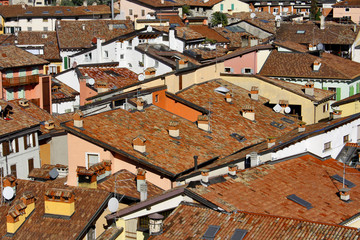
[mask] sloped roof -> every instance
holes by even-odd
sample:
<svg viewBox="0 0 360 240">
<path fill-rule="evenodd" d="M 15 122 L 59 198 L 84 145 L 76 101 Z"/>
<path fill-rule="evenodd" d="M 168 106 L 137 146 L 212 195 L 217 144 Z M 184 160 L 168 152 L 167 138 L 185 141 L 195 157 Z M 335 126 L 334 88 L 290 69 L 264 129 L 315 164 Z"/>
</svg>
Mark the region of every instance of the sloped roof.
<svg viewBox="0 0 360 240">
<path fill-rule="evenodd" d="M 360 100 L 360 93 L 356 94 L 352 96 L 345 98 L 336 102 L 331 105 L 333 107 L 335 107 L 340 106 L 344 104 L 353 102 L 358 101 Z"/>
<path fill-rule="evenodd" d="M 189 28 L 199 33 L 208 39 L 214 40 L 218 43 L 227 43 L 231 42 L 213 29 L 206 25 L 189 25 Z"/>
<path fill-rule="evenodd" d="M 5 18 L 18 17 L 62 17 L 73 16 L 71 17 L 80 16 L 90 16 L 102 14 L 111 14 L 110 7 L 106 5 L 80 6 L 34 6 L 24 5 L 18 4 L 20 5 L 4 5 L 0 6 L 0 15 Z"/>
<path fill-rule="evenodd" d="M 211 7 L 216 4 L 222 1 L 223 0 L 216 0 L 202 1 L 182 0 L 164 0 L 162 3 L 162 0 L 132 0 L 132 2 L 140 4 L 144 4 L 151 7 L 156 8 L 162 8 L 177 7 L 181 7 L 185 5 L 187 5 L 191 7 L 197 7 L 195 6 L 202 7 Z"/>
<path fill-rule="evenodd" d="M 75 101 L 75 97 L 80 94 L 80 93 L 75 90 L 69 86 L 64 83 L 60 81 L 55 78 L 52 78 L 52 103 L 58 103 L 70 101 Z"/>
<path fill-rule="evenodd" d="M 267 164 L 237 172 L 238 179 L 227 178 L 226 182 L 214 184 L 206 188 L 201 185 L 196 186 L 192 191 L 207 200 L 228 211 L 236 210 L 267 214 L 313 221 L 324 222 L 334 224 L 339 224 L 355 215 L 359 213 L 360 201 L 360 180 L 357 169 L 348 168 L 346 178 L 357 186 L 351 188 L 350 193 L 352 202 L 348 203 L 343 202 L 338 195 L 339 189 L 343 188 L 341 183 L 330 177 L 336 174 L 342 176 L 343 168 L 343 164 L 333 159 L 323 161 L 311 155 L 304 156 L 273 164 Z M 313 208 L 309 209 L 286 198 L 293 193 L 311 204 Z"/>
<path fill-rule="evenodd" d="M 96 214 L 100 208 L 106 208 L 107 200 L 110 195 L 107 191 L 87 188 L 73 187 L 69 187 L 63 184 L 57 184 L 53 182 L 42 182 L 23 180 L 17 180 L 17 187 L 15 200 L 20 198 L 25 191 L 31 191 L 35 198 L 35 209 L 31 215 L 17 231 L 13 237 L 5 237 L 7 227 L 5 217 L 10 207 L 11 206 L 3 204 L 0 208 L 0 214 L 3 220 L 0 223 L 0 235 L 5 239 L 48 239 L 52 240 L 61 239 L 76 239 Z M 69 220 L 57 218 L 44 217 L 45 208 L 44 203 L 44 196 L 46 189 L 55 187 L 74 191 L 75 199 L 75 211 Z"/>
<path fill-rule="evenodd" d="M 342 1 L 338 2 L 333 5 L 334 8 L 339 7 L 360 7 L 360 1 L 358 0 L 348 0 L 346 1 Z"/>
<path fill-rule="evenodd" d="M 26 51 L 14 46 L 8 45 L 10 46 L 0 46 L 0 69 L 8 68 L 21 67 L 29 66 L 40 65 L 48 64 L 49 62 L 38 57 Z"/>
<path fill-rule="evenodd" d="M 150 237 L 149 240 L 170 239 L 202 239 L 205 233 L 210 226 L 220 226 L 219 230 L 215 235 L 215 239 L 230 239 L 237 229 L 241 229 L 247 232 L 244 239 L 263 239 L 269 240 L 301 239 L 311 238 L 316 239 L 358 239 L 360 235 L 356 228 L 347 227 L 338 225 L 326 224 L 318 222 L 311 222 L 298 219 L 252 213 L 241 211 L 229 214 L 222 213 L 194 204 L 182 204 L 176 208 L 164 222 L 163 233 L 159 235 Z"/>
</svg>

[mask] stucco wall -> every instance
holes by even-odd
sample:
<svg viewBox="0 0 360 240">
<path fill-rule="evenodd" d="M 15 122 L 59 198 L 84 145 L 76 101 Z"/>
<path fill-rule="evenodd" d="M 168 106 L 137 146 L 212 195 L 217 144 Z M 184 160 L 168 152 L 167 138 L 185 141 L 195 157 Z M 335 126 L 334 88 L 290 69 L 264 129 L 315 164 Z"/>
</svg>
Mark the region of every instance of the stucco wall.
<svg viewBox="0 0 360 240">
<path fill-rule="evenodd" d="M 341 116 L 344 117 L 360 112 L 360 102 L 358 101 L 354 102 L 353 102 L 345 104 L 339 106 L 339 110 L 342 110 L 342 112 Z"/>
<path fill-rule="evenodd" d="M 358 7 L 353 7 L 349 8 L 341 7 L 342 8 L 335 7 L 337 8 L 333 8 L 333 17 L 336 18 L 341 18 L 345 16 L 350 16 L 351 20 L 356 23 L 359 24 L 360 24 L 360 8 Z M 349 11 L 346 11 L 347 10 Z"/>
</svg>

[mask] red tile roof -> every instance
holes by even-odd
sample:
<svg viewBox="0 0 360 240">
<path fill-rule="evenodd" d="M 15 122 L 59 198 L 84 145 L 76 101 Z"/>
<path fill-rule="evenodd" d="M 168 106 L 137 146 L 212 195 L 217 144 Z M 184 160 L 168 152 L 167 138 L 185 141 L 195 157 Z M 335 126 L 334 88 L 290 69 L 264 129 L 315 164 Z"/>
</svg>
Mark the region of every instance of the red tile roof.
<svg viewBox="0 0 360 240">
<path fill-rule="evenodd" d="M 350 195 L 352 202 L 346 203 L 341 200 L 338 195 L 339 190 L 343 185 L 330 177 L 336 174 L 342 176 L 343 168 L 343 164 L 333 159 L 323 161 L 309 155 L 273 164 L 267 164 L 238 172 L 238 178 L 234 179 L 228 178 L 226 182 L 214 184 L 208 187 L 198 186 L 192 189 L 194 192 L 209 201 L 228 211 L 239 210 L 307 220 L 323 222 L 334 224 L 339 224 L 344 221 L 359 213 L 360 201 L 360 177 L 357 170 L 350 168 L 347 169 L 346 179 L 357 185 L 350 190 Z M 288 199 L 287 196 L 294 194 L 306 201 L 312 204 L 313 208 L 308 209 Z"/>
<path fill-rule="evenodd" d="M 345 239 L 358 239 L 360 235 L 356 228 L 347 227 L 338 225 L 326 224 L 318 222 L 313 222 L 290 218 L 245 212 L 242 211 L 229 214 L 222 213 L 193 204 L 182 204 L 172 212 L 170 216 L 164 221 L 163 233 L 159 235 L 150 237 L 149 240 L 172 239 L 202 239 L 210 225 L 221 226 L 213 239 L 230 239 L 234 233 L 236 229 L 242 229 L 247 231 L 245 239 L 272 240 L 299 239 L 326 239 L 330 240 Z"/>
<path fill-rule="evenodd" d="M 71 133 L 84 135 L 91 141 L 95 141 L 117 149 L 120 154 L 124 154 L 136 161 L 142 161 L 152 167 L 156 166 L 166 171 L 166 175 L 174 175 L 194 167 L 193 155 L 199 155 L 199 164 L 219 156 L 226 156 L 244 147 L 261 141 L 269 136 L 269 129 L 271 129 L 271 135 L 278 136 L 290 131 L 296 125 L 281 121 L 282 115 L 263 105 L 268 100 L 260 96 L 258 101 L 251 100 L 248 91 L 223 80 L 215 80 L 193 86 L 179 93 L 179 96 L 204 108 L 209 108 L 209 101 L 211 101 L 211 134 L 197 128 L 196 124 L 190 122 L 169 112 L 155 106 L 148 106 L 144 112 L 130 112 L 120 109 L 106 112 L 84 118 L 84 130 L 73 127 L 73 123 L 69 122 L 64 125 Z M 146 139 L 146 156 L 132 149 L 132 140 L 139 135 L 143 135 Z M 254 105 L 256 122 L 245 119 L 239 112 L 243 105 Z M 170 138 L 167 131 L 170 121 L 179 121 L 180 140 Z M 216 88 L 221 86 L 228 88 L 233 94 L 233 104 L 226 103 L 223 94 L 213 92 Z M 229 134 L 235 133 L 245 136 L 246 140 L 240 142 Z M 273 121 L 282 123 L 285 128 L 281 130 L 269 124 Z"/>
<path fill-rule="evenodd" d="M 43 65 L 48 64 L 49 62 L 38 57 L 28 52 L 17 47 L 13 46 L 9 45 L 11 46 L 0 46 L 0 69 L 5 68 L 10 68 L 26 66 Z"/>
<path fill-rule="evenodd" d="M 181 7 L 185 5 L 187 5 L 193 7 L 211 7 L 216 4 L 222 1 L 223 0 L 218 0 L 200 1 L 186 0 L 166 1 L 166 0 L 162 2 L 162 0 L 138 0 L 134 1 L 141 5 L 146 5 L 155 8 L 162 8 L 177 7 Z"/>
<path fill-rule="evenodd" d="M 109 197 L 109 193 L 105 191 L 92 189 L 88 188 L 68 187 L 62 184 L 56 184 L 53 182 L 42 182 L 23 180 L 17 180 L 17 187 L 15 200 L 20 198 L 24 192 L 31 191 L 35 198 L 35 208 L 32 214 L 17 231 L 13 237 L 5 237 L 7 227 L 6 227 L 5 217 L 10 207 L 7 203 L 0 206 L 0 213 L 2 220 L 0 223 L 0 236 L 3 236 L 3 239 L 20 239 L 24 240 L 31 239 L 47 239 L 51 240 L 62 239 L 75 239 L 85 237 L 79 235 L 88 224 L 101 206 L 104 208 L 106 207 L 106 201 Z M 73 191 L 75 195 L 75 211 L 69 220 L 49 217 L 44 217 L 45 208 L 44 203 L 44 198 L 46 190 L 54 187 Z"/>
<path fill-rule="evenodd" d="M 80 94 L 80 93 L 75 90 L 69 86 L 64 83 L 60 81 L 55 78 L 52 78 L 52 103 L 58 103 L 71 101 L 75 101 L 75 97 Z"/>
<path fill-rule="evenodd" d="M 353 102 L 360 101 L 360 93 L 359 93 L 357 94 L 356 94 L 352 96 L 345 98 L 336 102 L 331 105 L 333 107 L 335 107 L 340 106 L 344 104 Z"/>
<path fill-rule="evenodd" d="M 231 42 L 213 29 L 206 25 L 189 25 L 189 28 L 199 33 L 208 39 L 213 40 L 214 40 L 218 43 L 227 43 Z"/>
<path fill-rule="evenodd" d="M 126 87 L 127 86 L 138 82 L 138 75 L 132 71 L 126 68 L 104 67 L 77 67 L 82 76 L 87 76 L 95 80 L 95 87 L 97 88 L 98 85 L 106 85 L 109 89 Z"/>
<path fill-rule="evenodd" d="M 360 7 L 360 1 L 358 0 L 348 0 L 346 1 L 342 1 L 338 2 L 333 5 L 334 8 L 341 7 Z"/>
<path fill-rule="evenodd" d="M 179 38 L 185 40 L 190 40 L 201 39 L 205 38 L 205 36 L 198 32 L 192 29 L 188 26 L 184 27 L 176 27 L 176 34 L 177 38 Z"/>
<path fill-rule="evenodd" d="M 98 184 L 98 189 L 102 189 L 113 193 L 122 194 L 126 196 L 138 199 L 140 199 L 140 192 L 137 191 L 136 175 L 132 173 L 127 170 L 123 169 L 113 174 L 108 178 L 104 181 Z M 148 198 L 159 194 L 163 192 L 164 190 L 151 183 L 147 181 L 147 190 L 148 190 L 147 194 Z"/>
</svg>

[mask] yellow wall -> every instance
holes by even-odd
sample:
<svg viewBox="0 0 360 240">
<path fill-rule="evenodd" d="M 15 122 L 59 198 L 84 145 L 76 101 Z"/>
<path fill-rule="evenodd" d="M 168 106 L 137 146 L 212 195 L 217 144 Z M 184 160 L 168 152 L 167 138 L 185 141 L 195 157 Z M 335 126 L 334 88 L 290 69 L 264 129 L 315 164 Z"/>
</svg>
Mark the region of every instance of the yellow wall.
<svg viewBox="0 0 360 240">
<path fill-rule="evenodd" d="M 345 104 L 339 106 L 339 110 L 342 110 L 342 112 L 341 116 L 344 117 L 360 112 L 360 102 L 358 101 L 354 102 L 353 102 Z"/>
<path fill-rule="evenodd" d="M 45 204 L 45 212 L 46 214 L 50 214 L 66 216 L 70 216 L 74 213 L 75 209 L 75 204 L 74 202 L 70 203 L 59 202 L 51 201 L 47 201 L 46 199 Z"/>
<path fill-rule="evenodd" d="M 0 22 L 2 26 L 2 29 L 0 29 L 0 34 L 4 34 L 5 25 L 4 27 L 5 23 L 4 18 L 0 16 Z"/>
<path fill-rule="evenodd" d="M 97 189 L 97 183 L 96 181 L 92 183 L 78 183 L 78 186 L 81 187 L 88 188 Z"/>
<path fill-rule="evenodd" d="M 149 236 L 149 234 L 148 233 L 140 232 L 142 231 L 137 231 L 137 234 L 136 239 L 139 240 L 143 240 L 148 238 Z"/>
<path fill-rule="evenodd" d="M 302 105 L 302 115 L 303 119 L 307 124 L 311 124 L 316 122 L 324 118 L 329 117 L 329 111 L 323 113 L 323 105 L 330 102 L 323 103 L 316 107 L 316 117 L 314 121 L 314 105 L 312 101 L 305 98 L 301 96 L 274 85 L 261 80 L 251 76 L 247 77 L 237 76 L 220 76 L 225 80 L 237 85 L 250 91 L 252 86 L 255 86 L 259 87 L 259 95 L 269 99 L 271 104 L 275 104 L 279 103 L 279 100 L 288 100 L 290 105 Z"/>
<path fill-rule="evenodd" d="M 96 232 L 96 238 L 102 234 L 105 230 L 104 226 L 107 226 L 107 222 L 105 218 L 105 216 L 111 214 L 111 212 L 106 208 L 99 218 L 96 222 L 95 224 Z M 128 207 L 128 205 L 120 203 L 119 202 L 119 206 L 118 210 L 120 210 L 124 208 Z"/>
<path fill-rule="evenodd" d="M 50 64 L 46 65 L 43 66 L 44 75 L 45 73 L 46 75 L 49 73 L 46 72 L 46 68 L 50 66 L 50 65 L 54 66 L 54 65 L 58 67 L 59 65 L 60 69 L 60 73 L 62 70 L 62 62 L 50 62 Z M 57 73 L 59 73 L 58 71 Z"/>
<path fill-rule="evenodd" d="M 358 219 L 349 225 L 345 225 L 348 227 L 360 228 L 360 220 L 358 217 Z"/>
<path fill-rule="evenodd" d="M 21 215 L 17 218 L 19 219 L 17 222 L 13 223 L 8 223 L 7 221 L 7 232 L 10 233 L 15 233 L 18 228 L 24 223 L 25 219 L 25 215 Z"/>
<path fill-rule="evenodd" d="M 51 162 L 50 147 L 50 143 L 45 144 L 41 145 L 40 146 L 40 154 L 41 166 L 43 166 L 45 164 L 50 164 Z"/>
<path fill-rule="evenodd" d="M 116 224 L 116 225 L 118 228 L 122 228 L 124 229 L 122 233 L 115 239 L 118 240 L 125 240 L 125 230 L 126 232 L 125 224 L 125 220 L 120 218 L 121 219 L 117 219 Z"/>
<path fill-rule="evenodd" d="M 25 216 L 26 218 L 31 214 L 35 207 L 35 203 L 35 202 L 28 205 L 27 206 L 25 210 Z"/>
</svg>

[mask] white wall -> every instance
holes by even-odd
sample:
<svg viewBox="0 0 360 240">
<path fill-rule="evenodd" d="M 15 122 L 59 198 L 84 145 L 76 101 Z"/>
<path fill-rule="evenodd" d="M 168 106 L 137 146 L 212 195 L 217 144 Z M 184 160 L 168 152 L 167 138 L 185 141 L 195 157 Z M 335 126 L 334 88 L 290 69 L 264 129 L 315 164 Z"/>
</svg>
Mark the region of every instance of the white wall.
<svg viewBox="0 0 360 240">
<path fill-rule="evenodd" d="M 80 103 L 80 98 L 81 97 L 77 96 L 75 97 L 75 101 L 71 101 L 58 103 L 53 103 L 52 106 L 52 113 L 62 114 L 65 113 L 69 112 L 73 112 L 79 107 Z"/>
<path fill-rule="evenodd" d="M 70 70 L 65 72 L 63 72 L 56 76 L 56 80 L 57 79 L 65 84 L 69 86 L 78 92 L 80 92 L 80 83 L 79 83 L 77 75 L 74 69 Z"/>
</svg>

